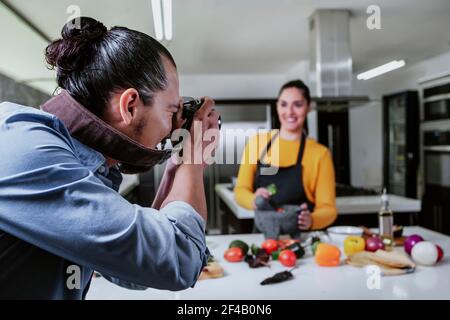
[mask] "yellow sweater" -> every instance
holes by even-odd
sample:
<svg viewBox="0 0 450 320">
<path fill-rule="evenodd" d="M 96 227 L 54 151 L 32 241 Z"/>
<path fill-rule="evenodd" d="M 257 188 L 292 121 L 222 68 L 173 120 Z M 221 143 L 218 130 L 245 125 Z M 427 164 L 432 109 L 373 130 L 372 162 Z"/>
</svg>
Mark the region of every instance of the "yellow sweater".
<svg viewBox="0 0 450 320">
<path fill-rule="evenodd" d="M 331 155 L 328 149 L 311 138 L 307 138 L 302 162 L 303 172 L 303 184 L 306 195 L 309 201 L 316 205 L 312 214 L 312 229 L 321 229 L 326 227 L 333 223 L 337 216 L 337 211 L 335 201 L 335 175 Z M 259 134 L 250 138 L 245 148 L 242 158 L 235 189 L 235 197 L 238 204 L 248 209 L 253 209 L 254 194 L 253 185 L 257 166 L 256 162 L 261 153 L 276 131 L 273 130 L 269 133 L 265 133 Z M 300 141 L 290 141 L 277 137 L 274 141 L 267 155 L 263 158 L 263 162 L 268 163 L 277 167 L 286 167 L 294 165 L 297 160 L 298 153 L 300 146 Z"/>
</svg>

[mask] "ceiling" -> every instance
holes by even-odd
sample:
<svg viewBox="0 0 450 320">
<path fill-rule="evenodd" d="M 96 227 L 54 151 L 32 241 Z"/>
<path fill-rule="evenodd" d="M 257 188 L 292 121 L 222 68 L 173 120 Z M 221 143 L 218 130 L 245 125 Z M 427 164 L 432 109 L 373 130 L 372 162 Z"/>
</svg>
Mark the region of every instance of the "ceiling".
<svg viewBox="0 0 450 320">
<path fill-rule="evenodd" d="M 366 26 L 367 8 L 374 0 L 305 0 L 173 0 L 174 34 L 172 41 L 164 43 L 174 56 L 181 74 L 274 74 L 285 73 L 309 58 L 308 18 L 317 8 L 338 8 L 349 9 L 352 13 L 350 27 L 354 72 L 362 71 L 392 59 L 405 58 L 410 64 L 450 50 L 450 0 L 376 0 L 377 5 L 381 8 L 381 30 L 369 30 Z M 15 7 L 50 38 L 57 38 L 63 25 L 69 16 L 66 10 L 71 5 L 79 5 L 82 15 L 95 17 L 107 26 L 122 25 L 154 35 L 150 0 L 125 1 L 121 0 L 9 0 Z M 6 53 L 0 54 L 0 70 L 23 80 L 49 77 L 49 71 L 45 69 L 42 53 L 46 43 L 30 29 L 28 36 L 23 28 L 3 28 L 0 21 L 0 37 L 21 43 L 26 42 L 20 55 L 10 54 L 8 60 L 27 60 L 27 68 L 12 68 L 11 65 L 20 65 L 20 62 L 4 61 Z"/>
</svg>

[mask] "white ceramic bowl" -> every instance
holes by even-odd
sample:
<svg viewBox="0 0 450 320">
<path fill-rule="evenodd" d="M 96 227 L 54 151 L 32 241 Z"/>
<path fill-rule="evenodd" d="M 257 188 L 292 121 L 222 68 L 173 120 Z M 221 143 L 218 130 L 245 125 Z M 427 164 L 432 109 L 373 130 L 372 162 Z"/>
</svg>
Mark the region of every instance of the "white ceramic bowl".
<svg viewBox="0 0 450 320">
<path fill-rule="evenodd" d="M 327 231 L 331 241 L 332 242 L 338 245 L 343 245 L 345 238 L 349 236 L 362 236 L 363 234 L 363 229 L 359 227 L 347 226 L 335 226 L 327 229 Z"/>
</svg>

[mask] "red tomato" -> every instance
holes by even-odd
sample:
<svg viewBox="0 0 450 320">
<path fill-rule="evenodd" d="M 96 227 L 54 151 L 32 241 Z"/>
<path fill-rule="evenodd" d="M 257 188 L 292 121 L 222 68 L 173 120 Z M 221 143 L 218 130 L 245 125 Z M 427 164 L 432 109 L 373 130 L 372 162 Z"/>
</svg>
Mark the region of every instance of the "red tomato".
<svg viewBox="0 0 450 320">
<path fill-rule="evenodd" d="M 243 260 L 244 256 L 243 251 L 241 248 L 235 247 L 234 248 L 230 248 L 226 250 L 224 254 L 224 258 L 229 262 L 239 262 Z"/>
<path fill-rule="evenodd" d="M 278 249 L 278 244 L 277 240 L 271 239 L 266 239 L 262 244 L 262 250 L 263 248 L 266 252 L 266 253 L 270 255 L 270 254 Z"/>
<path fill-rule="evenodd" d="M 291 267 L 295 266 L 297 258 L 295 254 L 292 250 L 287 249 L 280 252 L 278 259 L 280 262 L 282 264 L 287 267 Z"/>
</svg>

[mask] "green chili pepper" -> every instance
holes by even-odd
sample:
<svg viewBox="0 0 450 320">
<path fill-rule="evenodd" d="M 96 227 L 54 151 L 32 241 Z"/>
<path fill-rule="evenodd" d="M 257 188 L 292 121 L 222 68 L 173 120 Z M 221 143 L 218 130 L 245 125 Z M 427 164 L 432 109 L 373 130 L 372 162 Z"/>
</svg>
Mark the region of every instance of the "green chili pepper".
<svg viewBox="0 0 450 320">
<path fill-rule="evenodd" d="M 278 260 L 280 252 L 279 250 L 275 251 L 274 251 L 271 253 L 273 261 L 274 260 Z"/>
</svg>

